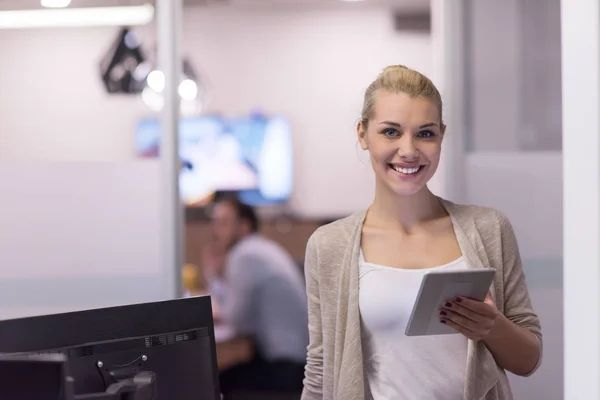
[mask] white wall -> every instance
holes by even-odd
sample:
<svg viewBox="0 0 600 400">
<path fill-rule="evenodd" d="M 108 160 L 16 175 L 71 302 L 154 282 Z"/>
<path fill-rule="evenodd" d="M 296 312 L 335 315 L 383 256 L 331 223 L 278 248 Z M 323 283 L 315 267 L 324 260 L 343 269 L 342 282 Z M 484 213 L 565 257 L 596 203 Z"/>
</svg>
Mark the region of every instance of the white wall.
<svg viewBox="0 0 600 400">
<path fill-rule="evenodd" d="M 210 109 L 228 114 L 243 114 L 257 108 L 287 114 L 294 124 L 295 166 L 295 194 L 290 205 L 297 214 L 309 217 L 327 217 L 346 214 L 367 205 L 373 194 L 373 180 L 370 165 L 357 149 L 354 128 L 360 109 L 363 90 L 385 65 L 403 63 L 429 74 L 432 68 L 430 38 L 426 35 L 394 32 L 391 14 L 383 9 L 367 9 L 340 11 L 304 11 L 298 10 L 256 11 L 221 8 L 187 8 L 185 14 L 183 51 L 210 83 L 213 99 Z M 116 30 L 107 28 L 0 32 L 0 130 L 0 161 L 125 161 L 133 158 L 133 137 L 136 120 L 148 113 L 138 99 L 124 96 L 109 96 L 103 92 L 98 71 L 98 61 L 113 40 Z M 155 45 L 153 29 L 147 27 L 139 30 L 148 49 Z"/>
<path fill-rule="evenodd" d="M 36 162 L 123 161 L 132 160 L 134 120 L 143 113 L 142 104 L 134 99 L 121 96 L 109 96 L 102 90 L 98 62 L 111 43 L 116 33 L 115 29 L 91 28 L 71 30 L 46 30 L 0 31 L 0 56 L 2 60 L 0 68 L 0 158 L 2 162 L 13 161 Z"/>
<path fill-rule="evenodd" d="M 165 269 L 162 264 L 160 240 L 158 163 L 153 161 L 106 163 L 26 163 L 0 164 L 0 179 L 2 191 L 0 198 L 0 304 L 0 319 L 158 300 L 168 298 L 168 288 L 164 287 L 165 275 L 174 273 Z"/>
</svg>

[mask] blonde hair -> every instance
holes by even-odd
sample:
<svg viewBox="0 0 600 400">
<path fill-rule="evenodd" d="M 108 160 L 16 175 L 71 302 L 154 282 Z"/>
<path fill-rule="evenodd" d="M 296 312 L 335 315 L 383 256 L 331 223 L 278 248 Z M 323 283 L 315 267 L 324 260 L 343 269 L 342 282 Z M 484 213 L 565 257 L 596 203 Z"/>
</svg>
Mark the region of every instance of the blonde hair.
<svg viewBox="0 0 600 400">
<path fill-rule="evenodd" d="M 442 110 L 442 100 L 439 91 L 429 78 L 419 72 L 402 65 L 387 66 L 365 91 L 364 100 L 361 116 L 361 122 L 366 129 L 368 122 L 373 117 L 374 108 L 378 93 L 382 91 L 393 93 L 405 93 L 412 97 L 417 97 L 421 96 L 432 100 L 439 110 L 440 123 L 443 127 Z"/>
</svg>

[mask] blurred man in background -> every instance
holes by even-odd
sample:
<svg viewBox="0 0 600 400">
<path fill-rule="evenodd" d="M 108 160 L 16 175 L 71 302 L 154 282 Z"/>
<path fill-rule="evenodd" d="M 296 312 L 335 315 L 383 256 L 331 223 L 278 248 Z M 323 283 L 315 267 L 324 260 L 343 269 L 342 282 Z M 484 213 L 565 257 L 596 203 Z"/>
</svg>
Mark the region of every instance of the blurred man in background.
<svg viewBox="0 0 600 400">
<path fill-rule="evenodd" d="M 234 199 L 226 199 L 217 202 L 213 208 L 211 226 L 213 237 L 217 245 L 227 250 L 222 278 L 225 289 L 219 289 L 220 313 L 218 321 L 230 326 L 235 334 L 229 354 L 226 358 L 220 357 L 221 389 L 223 393 L 240 390 L 289 391 L 301 391 L 308 340 L 308 326 L 305 288 L 302 274 L 295 262 L 283 247 L 259 234 L 259 221 L 255 212 L 252 208 Z"/>
</svg>

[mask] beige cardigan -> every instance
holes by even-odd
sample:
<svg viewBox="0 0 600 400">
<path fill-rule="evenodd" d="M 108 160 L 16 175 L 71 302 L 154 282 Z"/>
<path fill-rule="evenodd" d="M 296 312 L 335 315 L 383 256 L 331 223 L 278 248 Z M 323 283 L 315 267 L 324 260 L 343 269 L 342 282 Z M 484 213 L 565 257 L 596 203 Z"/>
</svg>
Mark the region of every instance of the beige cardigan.
<svg viewBox="0 0 600 400">
<path fill-rule="evenodd" d="M 318 229 L 308 241 L 305 264 L 309 313 L 310 343 L 308 347 L 307 362 L 302 400 L 361 400 L 366 399 L 361 342 L 361 327 L 358 302 L 358 265 L 362 226 L 367 212 L 363 211 Z M 500 312 L 517 325 L 529 330 L 542 340 L 540 323 L 531 306 L 515 235 L 509 222 L 503 214 L 489 208 L 460 205 L 439 199 L 450 215 L 461 251 L 471 268 L 493 267 L 497 270 L 493 286 L 492 295 Z M 512 396 L 505 371 L 496 364 L 494 357 L 482 342 L 469 341 L 464 400 L 511 400 Z"/>
</svg>

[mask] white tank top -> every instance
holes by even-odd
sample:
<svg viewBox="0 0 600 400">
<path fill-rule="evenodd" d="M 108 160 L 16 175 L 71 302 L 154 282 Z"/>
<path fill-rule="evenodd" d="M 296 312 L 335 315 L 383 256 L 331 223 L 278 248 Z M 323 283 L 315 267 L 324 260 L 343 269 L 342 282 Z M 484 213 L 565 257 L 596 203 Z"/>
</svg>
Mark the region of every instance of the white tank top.
<svg viewBox="0 0 600 400">
<path fill-rule="evenodd" d="M 416 337 L 407 337 L 404 332 L 423 277 L 427 271 L 444 269 L 451 270 L 467 268 L 466 261 L 462 257 L 448 264 L 434 268 L 410 270 L 387 267 L 366 262 L 361 250 L 359 264 L 360 268 L 359 283 L 359 306 L 362 323 L 362 344 L 367 388 L 373 400 L 463 400 L 468 342 L 464 335 L 457 334 Z"/>
</svg>

